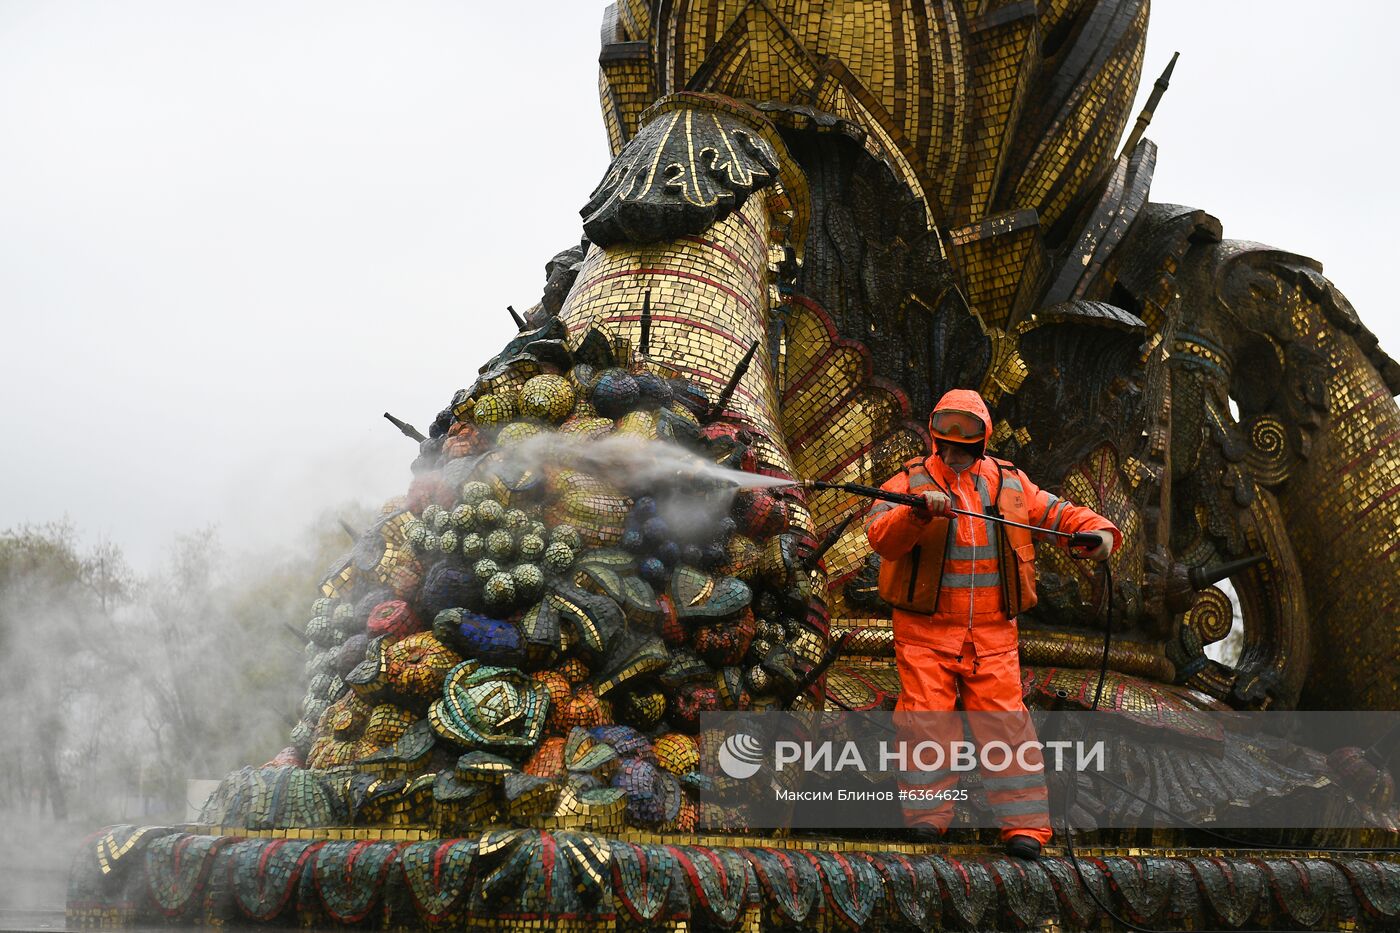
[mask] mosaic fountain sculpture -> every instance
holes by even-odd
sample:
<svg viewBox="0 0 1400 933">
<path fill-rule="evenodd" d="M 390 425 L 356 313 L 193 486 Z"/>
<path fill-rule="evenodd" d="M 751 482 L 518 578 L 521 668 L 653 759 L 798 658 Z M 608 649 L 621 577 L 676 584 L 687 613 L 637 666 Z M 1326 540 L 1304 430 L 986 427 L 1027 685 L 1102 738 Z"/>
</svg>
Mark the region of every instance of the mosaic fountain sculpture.
<svg viewBox="0 0 1400 933">
<path fill-rule="evenodd" d="M 1400 868 L 1391 858 L 1316 851 L 1325 840 L 1298 837 L 1297 851 L 1193 849 L 1181 831 L 1098 837 L 1077 871 L 1057 850 L 1033 865 L 1005 860 L 973 831 L 938 849 L 861 836 L 698 835 L 702 711 L 774 707 L 887 709 L 898 692 L 889 633 L 857 515 L 867 504 L 843 493 L 744 492 L 538 458 L 542 436 L 647 445 L 766 475 L 878 484 L 927 444 L 918 420 L 947 387 L 977 386 L 994 406 L 996 448 L 1048 485 L 1112 518 L 1128 539 L 1113 561 L 1115 632 L 1105 706 L 1150 715 L 1184 709 L 1396 709 L 1396 618 L 1400 613 L 1400 371 L 1312 259 L 1228 239 L 1207 212 L 1149 200 L 1156 147 L 1143 136 L 1152 104 L 1120 147 L 1142 64 L 1146 0 L 847 2 L 836 15 L 796 0 L 621 0 L 605 13 L 600 90 L 614 161 L 583 211 L 585 240 L 550 260 L 544 294 L 515 337 L 433 420 L 408 487 L 327 577 L 308 613 L 305 716 L 272 762 L 230 775 L 206 806 L 202 827 L 109 827 L 83 847 L 71 877 L 69 922 L 112 926 L 145 921 L 535 927 L 1091 928 L 1107 923 L 1092 895 L 1143 925 L 1390 928 L 1400 923 Z M 1025 696 L 1031 706 L 1089 705 L 1102 647 L 1101 581 L 1047 546 L 1038 556 L 1042 604 L 1020 621 Z M 1202 649 L 1230 631 L 1230 600 L 1191 569 L 1239 561 L 1231 578 L 1244 612 L 1245 649 L 1234 667 L 1208 659 Z M 835 635 L 851 631 L 844 654 L 818 683 L 802 684 Z M 1340 842 L 1395 845 L 1393 832 Z"/>
</svg>

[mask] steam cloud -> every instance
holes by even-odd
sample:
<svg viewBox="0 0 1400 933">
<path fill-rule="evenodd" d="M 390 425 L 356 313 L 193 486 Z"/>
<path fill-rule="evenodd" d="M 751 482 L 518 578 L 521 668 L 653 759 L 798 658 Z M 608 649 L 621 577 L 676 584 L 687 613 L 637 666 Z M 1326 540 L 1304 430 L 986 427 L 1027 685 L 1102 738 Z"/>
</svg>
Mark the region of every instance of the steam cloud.
<svg viewBox="0 0 1400 933">
<path fill-rule="evenodd" d="M 187 819 L 186 779 L 218 778 L 242 764 L 263 762 L 283 744 L 302 690 L 303 640 L 283 625 L 300 629 L 322 568 L 348 545 L 335 517 L 367 525 L 372 511 L 348 505 L 316 521 L 315 531 L 245 555 L 228 555 L 210 529 L 174 540 L 162 567 L 142 575 L 131 569 L 112 543 L 84 549 L 74 525 L 64 523 L 0 530 L 0 833 L 9 843 L 0 850 L 0 925 L 17 911 L 62 910 L 68 866 L 81 838 L 105 825 L 124 822 L 162 824 Z"/>
</svg>

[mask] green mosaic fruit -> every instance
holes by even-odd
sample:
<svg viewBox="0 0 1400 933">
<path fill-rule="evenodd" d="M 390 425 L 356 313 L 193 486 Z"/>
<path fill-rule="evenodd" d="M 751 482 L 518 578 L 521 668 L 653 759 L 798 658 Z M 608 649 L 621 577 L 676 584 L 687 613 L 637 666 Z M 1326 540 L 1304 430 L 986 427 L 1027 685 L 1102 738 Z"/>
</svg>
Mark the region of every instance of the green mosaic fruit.
<svg viewBox="0 0 1400 933">
<path fill-rule="evenodd" d="M 456 531 L 450 529 L 443 532 L 439 538 L 439 544 L 440 550 L 444 553 L 451 553 L 455 551 L 459 544 L 459 537 Z"/>
<path fill-rule="evenodd" d="M 307 696 L 322 699 L 326 699 L 327 695 L 332 683 L 332 675 L 328 673 L 321 673 L 312 678 L 308 686 Z"/>
<path fill-rule="evenodd" d="M 517 508 L 513 508 L 506 511 L 503 520 L 503 525 L 507 528 L 513 531 L 521 531 L 529 524 L 530 520 L 524 511 Z"/>
<path fill-rule="evenodd" d="M 554 573 L 562 573 L 568 570 L 574 561 L 574 550 L 561 541 L 556 541 L 547 547 L 544 556 L 544 562 L 547 569 Z"/>
<path fill-rule="evenodd" d="M 463 556 L 469 559 L 474 559 L 478 558 L 483 554 L 485 546 L 485 540 L 480 534 L 473 532 L 463 536 L 460 546 Z"/>
<path fill-rule="evenodd" d="M 405 530 L 405 538 L 411 546 L 417 549 L 422 549 L 424 540 L 430 531 L 422 521 L 414 520 L 406 525 Z"/>
<path fill-rule="evenodd" d="M 491 491 L 489 484 L 479 480 L 464 482 L 461 491 L 461 498 L 464 504 L 475 505 L 490 497 Z"/>
<path fill-rule="evenodd" d="M 320 597 L 313 601 L 312 608 L 312 616 L 329 616 L 333 611 L 334 605 L 334 601 L 327 597 Z"/>
<path fill-rule="evenodd" d="M 360 624 L 355 615 L 354 607 L 348 604 L 342 604 L 336 608 L 331 618 L 332 625 L 339 633 L 352 634 L 360 630 Z"/>
<path fill-rule="evenodd" d="M 470 530 L 475 521 L 475 513 L 473 505 L 461 504 L 454 508 L 451 514 L 451 521 L 454 528 L 460 531 Z"/>
<path fill-rule="evenodd" d="M 515 540 L 512 534 L 504 529 L 497 529 L 489 534 L 486 539 L 486 551 L 493 558 L 503 561 L 509 558 L 515 552 Z"/>
<path fill-rule="evenodd" d="M 330 619 L 324 616 L 316 616 L 307 623 L 305 631 L 307 638 L 316 645 L 323 647 L 328 647 L 336 643 L 338 633 L 333 626 Z"/>
<path fill-rule="evenodd" d="M 517 595 L 515 583 L 510 573 L 497 573 L 488 580 L 483 590 L 483 595 L 488 606 L 494 609 L 503 609 L 508 608 L 515 602 Z"/>
<path fill-rule="evenodd" d="M 500 572 L 500 567 L 496 561 L 486 558 L 476 562 L 473 568 L 475 574 L 478 580 L 485 582 L 491 579 Z"/>
<path fill-rule="evenodd" d="M 309 747 L 314 738 L 314 727 L 305 721 L 300 721 L 293 729 L 291 733 L 291 740 L 293 745 L 299 749 L 304 749 Z"/>
<path fill-rule="evenodd" d="M 516 393 L 510 390 L 489 394 L 477 400 L 473 412 L 473 419 L 479 425 L 493 425 L 504 424 L 516 416 L 518 409 Z"/>
<path fill-rule="evenodd" d="M 330 704 L 324 699 L 308 694 L 305 698 L 303 704 L 303 711 L 306 718 L 317 722 Z"/>
<path fill-rule="evenodd" d="M 479 525 L 486 527 L 493 527 L 502 521 L 506 511 L 499 501 L 492 499 L 485 499 L 476 506 L 476 514 Z"/>
<path fill-rule="evenodd" d="M 526 532 L 541 538 L 546 538 L 547 534 L 547 527 L 542 521 L 532 520 L 526 527 Z"/>
<path fill-rule="evenodd" d="M 540 560 L 545 551 L 545 542 L 543 538 L 534 534 L 525 534 L 519 539 L 518 552 L 522 560 L 534 562 Z"/>
<path fill-rule="evenodd" d="M 521 387 L 519 400 L 521 412 L 524 416 L 550 422 L 558 422 L 568 416 L 573 409 L 576 399 L 573 387 L 566 377 L 550 374 L 534 376 Z"/>
<path fill-rule="evenodd" d="M 496 438 L 497 446 L 504 449 L 516 446 L 533 437 L 541 434 L 543 429 L 539 425 L 529 422 L 511 422 L 501 429 Z"/>
<path fill-rule="evenodd" d="M 434 503 L 425 507 L 420 517 L 423 522 L 431 528 L 435 522 L 436 516 L 443 511 L 442 507 Z"/>
<path fill-rule="evenodd" d="M 524 563 L 513 568 L 510 575 L 518 596 L 524 599 L 533 600 L 543 591 L 545 581 L 543 571 L 535 564 Z"/>
<path fill-rule="evenodd" d="M 552 529 L 549 536 L 549 541 L 566 544 L 573 551 L 579 550 L 582 546 L 582 536 L 574 526 L 566 524 L 561 524 Z"/>
<path fill-rule="evenodd" d="M 424 551 L 430 553 L 438 551 L 440 547 L 439 537 L 435 534 L 429 533 L 425 535 L 422 545 Z"/>
<path fill-rule="evenodd" d="M 452 523 L 451 516 L 449 512 L 440 509 L 434 515 L 431 526 L 434 532 L 440 534 L 450 528 Z"/>
</svg>

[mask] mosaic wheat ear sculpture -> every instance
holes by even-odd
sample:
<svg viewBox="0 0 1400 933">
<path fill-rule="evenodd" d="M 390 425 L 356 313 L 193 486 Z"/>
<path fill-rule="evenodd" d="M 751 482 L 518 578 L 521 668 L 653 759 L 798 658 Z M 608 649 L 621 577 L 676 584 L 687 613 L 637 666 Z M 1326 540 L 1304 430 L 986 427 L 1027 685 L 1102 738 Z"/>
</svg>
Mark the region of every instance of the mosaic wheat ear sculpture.
<svg viewBox="0 0 1400 933">
<path fill-rule="evenodd" d="M 890 707 L 898 689 L 886 611 L 873 592 L 874 565 L 844 493 L 730 492 L 653 467 L 677 453 L 757 474 L 877 484 L 927 445 L 917 421 L 947 387 L 976 386 L 994 406 L 997 450 L 1121 527 L 1106 706 L 1164 715 L 1190 709 L 1395 708 L 1400 520 L 1400 372 L 1312 260 L 1224 239 L 1214 217 L 1148 198 L 1157 149 L 1138 129 L 1118 152 L 1140 72 L 1148 9 L 1144 0 L 810 4 L 802 0 L 622 0 L 605 13 L 600 89 L 614 160 L 582 211 L 585 240 L 552 259 L 542 301 L 521 317 L 521 333 L 432 422 L 409 489 L 328 576 L 310 613 L 305 716 L 274 761 L 230 775 L 205 807 L 205 831 L 119 827 L 101 833 L 75 866 L 69 916 L 76 922 L 130 922 L 151 916 L 397 925 L 788 926 L 1095 926 L 1099 910 L 1060 857 L 1013 869 L 964 833 L 961 849 L 935 853 L 857 836 L 811 841 L 695 836 L 699 824 L 742 826 L 742 815 L 703 812 L 699 713 L 785 705 L 836 632 L 851 632 L 844 656 L 796 704 L 837 710 Z M 1346 857 L 1208 859 L 1181 848 L 1185 834 L 1161 830 L 1158 846 L 1087 866 L 1117 908 L 1145 923 L 1388 925 L 1400 919 L 1400 880 L 1391 865 Z M 1042 603 L 1020 620 L 1027 703 L 1088 704 L 1102 651 L 1099 581 L 1049 547 L 1039 554 Z M 538 456 L 550 439 L 635 445 L 648 468 L 600 468 Z M 1243 745 L 1229 750 L 1230 768 L 1286 804 L 1303 779 Z M 1246 648 L 1235 666 L 1205 658 L 1232 623 L 1221 575 L 1229 575 L 1243 607 Z M 1207 755 L 1185 756 L 1168 797 L 1200 801 L 1220 792 Z"/>
</svg>

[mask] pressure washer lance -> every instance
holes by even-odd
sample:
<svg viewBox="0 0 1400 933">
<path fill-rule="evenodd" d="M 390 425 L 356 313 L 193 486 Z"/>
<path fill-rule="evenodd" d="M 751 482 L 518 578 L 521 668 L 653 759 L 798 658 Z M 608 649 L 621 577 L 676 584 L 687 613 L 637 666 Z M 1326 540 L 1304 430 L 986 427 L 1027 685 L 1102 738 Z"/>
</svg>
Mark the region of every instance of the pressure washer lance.
<svg viewBox="0 0 1400 933">
<path fill-rule="evenodd" d="M 854 483 L 833 483 L 811 480 L 793 482 L 796 487 L 821 490 L 826 489 L 843 491 L 865 497 L 917 507 L 924 505 L 924 499 L 921 495 L 893 492 L 878 488 Z M 1096 548 L 1100 543 L 1099 535 L 1092 533 L 1071 533 L 1019 523 L 994 514 L 986 514 L 950 507 L 949 511 L 954 514 L 987 520 L 1041 534 L 1046 534 L 1069 539 L 1069 547 Z"/>
<path fill-rule="evenodd" d="M 842 653 L 848 640 L 852 637 L 854 631 L 848 630 L 835 640 L 817 663 L 800 679 L 793 690 L 792 694 L 782 707 L 783 711 L 790 711 L 798 700 L 827 670 L 838 658 Z"/>
</svg>

